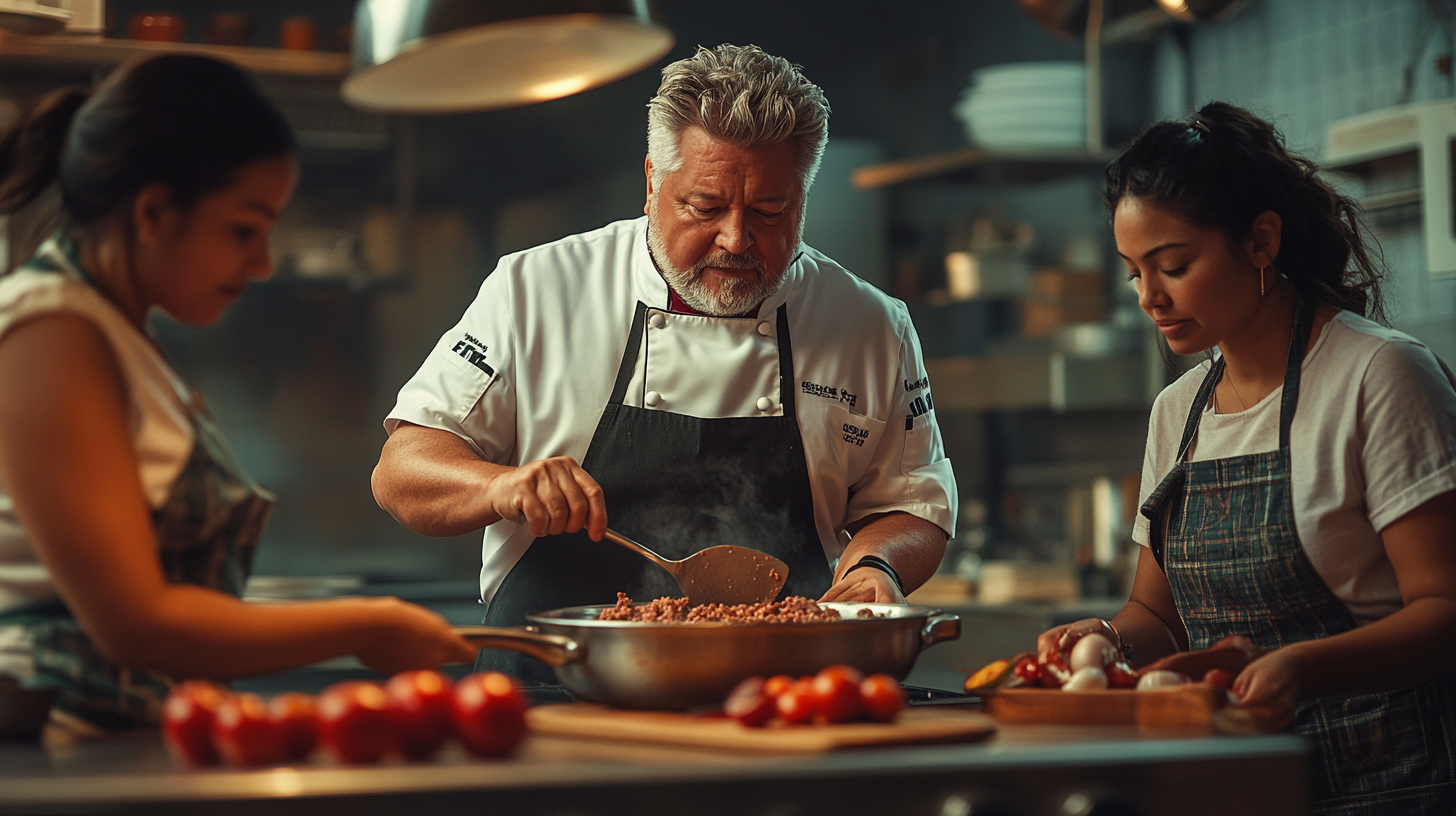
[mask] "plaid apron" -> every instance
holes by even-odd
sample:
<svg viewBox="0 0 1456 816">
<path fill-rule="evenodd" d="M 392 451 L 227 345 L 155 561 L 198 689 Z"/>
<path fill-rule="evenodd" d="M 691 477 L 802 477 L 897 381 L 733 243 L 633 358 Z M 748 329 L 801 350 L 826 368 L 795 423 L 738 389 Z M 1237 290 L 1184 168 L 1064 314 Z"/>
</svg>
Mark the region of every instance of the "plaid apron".
<svg viewBox="0 0 1456 816">
<path fill-rule="evenodd" d="M 188 460 L 172 486 L 166 502 L 152 514 L 160 565 L 168 582 L 201 585 L 240 597 L 249 571 L 255 547 L 270 514 L 274 497 L 254 482 L 237 461 L 198 393 L 184 393 L 179 383 L 179 396 L 189 409 L 195 440 Z M 26 629 L 36 674 L 24 682 L 25 687 L 55 689 L 54 707 L 104 729 L 113 730 L 158 724 L 163 702 L 173 681 L 156 671 L 120 667 L 103 657 L 66 608 L 58 603 L 0 615 L 0 625 L 20 625 Z M 59 234 L 21 268 L 65 274 L 92 283 L 80 265 L 74 245 Z"/>
<path fill-rule="evenodd" d="M 1140 510 L 1150 520 L 1151 548 L 1168 581 L 1192 649 L 1201 649 L 1228 635 L 1244 635 L 1268 651 L 1301 641 L 1336 635 L 1357 628 L 1356 620 L 1311 564 L 1296 534 L 1290 471 L 1290 428 L 1298 399 L 1303 352 L 1311 332 L 1314 311 L 1301 302 L 1289 352 L 1282 397 L 1278 451 L 1205 461 L 1186 460 L 1205 408 L 1225 368 L 1221 358 L 1212 366 L 1190 410 L 1175 465 Z M 1303 698 L 1297 702 L 1295 730 L 1310 739 L 1311 812 L 1323 814 L 1456 814 L 1456 749 L 1456 682 L 1448 675 L 1426 684 L 1373 694 Z"/>
</svg>

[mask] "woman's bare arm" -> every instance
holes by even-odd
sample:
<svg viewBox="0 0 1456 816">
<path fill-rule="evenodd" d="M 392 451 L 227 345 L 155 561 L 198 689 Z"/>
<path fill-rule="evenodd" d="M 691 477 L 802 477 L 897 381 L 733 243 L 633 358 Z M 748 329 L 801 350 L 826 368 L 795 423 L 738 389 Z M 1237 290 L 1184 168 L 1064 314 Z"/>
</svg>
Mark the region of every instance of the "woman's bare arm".
<svg viewBox="0 0 1456 816">
<path fill-rule="evenodd" d="M 1353 694 L 1377 692 L 1421 683 L 1456 669 L 1456 546 L 1456 490 L 1431 499 L 1380 531 L 1386 552 L 1395 571 L 1404 604 L 1403 608 L 1376 622 L 1331 637 L 1299 642 L 1270 653 L 1250 664 L 1235 681 L 1234 690 L 1247 705 L 1291 712 L 1294 700 L 1300 695 Z"/>
<path fill-rule="evenodd" d="M 0 476 L 14 500 L 18 516 L 65 603 L 104 655 L 121 665 L 154 669 L 176 676 L 228 677 L 267 672 L 350 653 L 383 672 L 471 660 L 474 652 L 436 613 L 391 598 L 278 605 L 251 604 L 203 587 L 167 584 L 159 563 L 149 508 L 140 481 L 127 418 L 125 388 L 112 350 L 95 326 L 79 317 L 56 314 L 15 326 L 0 341 L 0 420 Z"/>
</svg>

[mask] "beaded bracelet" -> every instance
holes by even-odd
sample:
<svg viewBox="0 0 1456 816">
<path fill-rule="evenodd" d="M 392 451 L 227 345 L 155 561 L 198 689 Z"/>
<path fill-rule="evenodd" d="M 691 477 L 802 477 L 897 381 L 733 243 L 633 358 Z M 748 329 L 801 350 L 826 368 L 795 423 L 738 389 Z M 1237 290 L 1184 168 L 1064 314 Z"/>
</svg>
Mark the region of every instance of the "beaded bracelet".
<svg viewBox="0 0 1456 816">
<path fill-rule="evenodd" d="M 1120 634 L 1114 624 L 1109 620 L 1102 620 L 1103 624 L 1110 630 L 1114 637 L 1118 648 L 1122 654 L 1126 662 L 1131 664 L 1133 660 L 1134 650 L 1132 645 L 1121 638 Z"/>
</svg>

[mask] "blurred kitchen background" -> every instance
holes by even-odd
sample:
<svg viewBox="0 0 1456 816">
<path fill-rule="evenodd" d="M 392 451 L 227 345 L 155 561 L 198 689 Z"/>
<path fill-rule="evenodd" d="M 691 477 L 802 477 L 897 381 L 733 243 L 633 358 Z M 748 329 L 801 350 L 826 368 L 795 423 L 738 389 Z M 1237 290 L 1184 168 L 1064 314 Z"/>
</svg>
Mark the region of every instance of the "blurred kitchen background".
<svg viewBox="0 0 1456 816">
<path fill-rule="evenodd" d="M 178 367 L 206 396 L 244 461 L 280 500 L 256 561 L 255 595 L 393 590 L 435 603 L 462 623 L 475 621 L 479 536 L 429 540 L 406 531 L 374 504 L 368 483 L 396 391 L 469 301 L 500 255 L 642 212 L 645 109 L 663 66 L 703 44 L 753 43 L 802 65 L 833 105 L 830 146 L 809 203 L 805 240 L 910 306 L 929 364 L 939 420 L 960 484 L 962 512 L 941 573 L 919 601 L 1022 616 L 1004 635 L 1012 653 L 1051 620 L 1117 606 L 1125 598 L 1135 549 L 1130 539 L 1150 401 L 1189 362 L 1171 357 L 1142 314 L 1113 250 L 1100 201 L 1102 167 L 1143 125 L 1217 99 L 1248 107 L 1278 123 L 1291 145 L 1318 160 L 1367 203 L 1388 263 L 1393 322 L 1451 360 L 1456 354 L 1456 240 L 1452 237 L 1453 4 L 1445 0 L 1249 0 L 1243 3 L 1148 0 L 661 0 L 657 9 L 677 44 L 654 66 L 604 87 L 532 106 L 478 113 L 407 117 L 361 113 L 340 102 L 353 0 L 28 0 L 78 9 L 76 31 L 44 37 L 0 38 L 0 105 L 9 114 L 58 84 L 94 82 L 148 39 L 231 44 L 226 54 L 252 68 L 295 123 L 302 146 L 302 183 L 276 234 L 278 275 L 251 290 L 217 327 L 196 331 L 159 319 L 156 328 Z M 7 255 L 13 264 L 37 241 L 39 214 L 21 213 L 7 224 Z"/>
</svg>

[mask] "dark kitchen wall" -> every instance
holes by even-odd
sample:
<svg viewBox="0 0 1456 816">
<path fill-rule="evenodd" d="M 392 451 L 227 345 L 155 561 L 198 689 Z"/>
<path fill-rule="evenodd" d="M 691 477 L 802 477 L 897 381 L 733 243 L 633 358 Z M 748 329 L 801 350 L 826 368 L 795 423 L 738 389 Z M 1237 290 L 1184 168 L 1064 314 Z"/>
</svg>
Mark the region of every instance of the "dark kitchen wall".
<svg viewBox="0 0 1456 816">
<path fill-rule="evenodd" d="M 1403 102 L 1421 103 L 1456 96 L 1456 77 L 1452 73 L 1453 31 L 1449 22 L 1456 14 L 1452 0 L 1261 0 L 1224 25 L 1199 26 L 1183 41 L 1169 34 L 1158 43 L 1152 67 L 1160 79 L 1154 96 L 1159 114 L 1179 115 L 1194 105 L 1217 99 L 1245 106 L 1276 122 L 1292 146 L 1317 160 L 1323 159 L 1328 125 L 1343 118 L 1393 107 Z M 1390 270 L 1384 288 L 1393 325 L 1425 342 L 1448 363 L 1456 359 L 1456 280 L 1428 276 L 1420 214 L 1414 218 L 1382 219 L 1374 232 Z"/>
<path fill-rule="evenodd" d="M 616 83 L 568 98 L 512 110 L 419 118 L 408 128 L 395 121 L 392 149 L 371 153 L 306 149 L 300 191 L 284 226 L 359 226 L 398 216 L 400 174 L 392 158 L 407 147 L 415 217 L 404 255 L 413 259 L 385 285 L 361 288 L 282 280 L 254 288 L 216 328 L 195 330 L 160 322 L 160 332 L 186 375 L 203 389 L 246 464 L 279 495 L 279 505 L 259 553 L 257 571 L 278 574 L 360 574 L 382 579 L 473 579 L 479 568 L 479 535 L 432 541 L 406 531 L 373 503 L 368 477 L 385 437 L 380 423 L 399 388 L 438 336 L 455 321 L 501 253 L 641 213 L 646 103 L 666 62 L 689 55 L 697 44 L 754 43 L 803 65 L 808 76 L 823 87 L 833 108 L 831 137 L 873 147 L 890 160 L 949 150 L 965 144 L 961 126 L 949 113 L 974 68 L 1007 61 L 1081 59 L 1081 46 L 1055 38 L 1026 17 L 1012 0 L 931 0 L 903 3 L 822 0 L 713 2 L 682 0 L 660 4 L 678 44 L 659 64 Z M 892 252 L 921 254 L 928 269 L 937 266 L 946 217 L 996 208 L 1054 238 L 1076 232 L 1101 231 L 1095 185 L 1083 179 L 1025 192 L 1013 186 L 973 189 L 942 185 L 890 190 L 881 201 Z M 1141 419 L 1116 415 L 1103 425 L 1093 418 L 1022 417 L 1003 425 L 1036 445 L 1005 445 L 1001 455 L 1035 460 L 1106 455 L 1098 448 L 1141 446 Z M 303 13 L 317 18 L 327 46 L 335 27 L 349 18 L 349 2 L 246 3 L 257 19 L 258 45 L 273 46 L 280 18 Z M 1144 54 L 1132 46 L 1108 57 L 1110 74 L 1127 77 L 1108 95 L 1118 113 L 1112 127 L 1114 139 L 1136 127 L 1147 80 L 1135 68 Z M 949 451 L 972 491 L 984 489 L 988 455 L 985 423 L 944 418 Z M 168 3 L 189 21 L 189 39 L 199 39 L 207 15 L 232 9 L 222 2 Z M 117 2 L 113 31 L 121 31 L 129 14 L 155 4 Z M 866 279 L 889 280 L 888 269 L 866 269 Z"/>
</svg>

